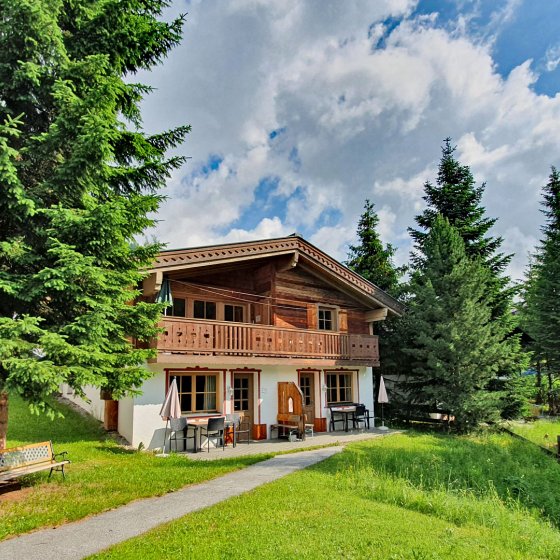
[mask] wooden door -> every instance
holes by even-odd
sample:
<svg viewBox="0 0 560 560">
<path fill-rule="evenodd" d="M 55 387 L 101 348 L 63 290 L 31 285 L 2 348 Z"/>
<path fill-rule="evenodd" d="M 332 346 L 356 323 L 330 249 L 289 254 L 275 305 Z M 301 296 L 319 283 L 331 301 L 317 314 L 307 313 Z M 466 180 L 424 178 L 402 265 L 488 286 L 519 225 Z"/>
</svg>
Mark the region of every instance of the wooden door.
<svg viewBox="0 0 560 560">
<path fill-rule="evenodd" d="M 233 397 L 233 412 L 249 419 L 249 422 L 252 427 L 254 422 L 253 399 L 253 373 L 234 373 L 233 388 L 234 392 Z"/>
<path fill-rule="evenodd" d="M 314 372 L 302 372 L 300 375 L 300 387 L 303 397 L 303 412 L 307 418 L 307 423 L 314 423 L 315 417 L 315 395 Z"/>
</svg>

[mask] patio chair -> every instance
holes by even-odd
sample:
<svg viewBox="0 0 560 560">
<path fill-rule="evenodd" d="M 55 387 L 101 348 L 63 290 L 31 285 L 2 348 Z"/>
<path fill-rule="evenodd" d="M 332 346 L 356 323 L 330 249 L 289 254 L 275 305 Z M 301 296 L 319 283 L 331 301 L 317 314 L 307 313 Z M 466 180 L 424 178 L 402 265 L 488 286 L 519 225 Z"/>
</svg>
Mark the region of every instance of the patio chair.
<svg viewBox="0 0 560 560">
<path fill-rule="evenodd" d="M 178 451 L 178 442 L 183 440 L 183 450 L 186 451 L 187 447 L 187 443 L 189 439 L 192 439 L 194 443 L 194 448 L 196 451 L 196 436 L 197 426 L 189 425 L 186 418 L 182 417 L 178 418 L 170 418 L 170 427 L 169 450 L 172 451 L 172 442 L 175 442 L 175 451 Z M 189 428 L 194 430 L 193 434 L 189 436 Z"/>
<path fill-rule="evenodd" d="M 371 417 L 369 411 L 364 404 L 358 404 L 352 420 L 353 420 L 353 428 L 359 429 L 361 422 L 364 428 L 367 426 L 368 430 L 370 427 L 370 419 Z"/>
<path fill-rule="evenodd" d="M 234 448 L 239 441 L 239 435 L 246 434 L 244 438 L 247 444 L 249 444 L 251 439 L 251 427 L 250 422 L 248 417 L 240 417 L 235 427 L 235 436 L 233 444 Z"/>
<path fill-rule="evenodd" d="M 221 441 L 222 449 L 225 450 L 225 417 L 213 417 L 208 420 L 207 426 L 201 426 L 201 439 L 204 435 L 207 439 L 208 452 L 210 452 L 210 443 L 213 439 L 217 448 L 219 442 Z"/>
</svg>

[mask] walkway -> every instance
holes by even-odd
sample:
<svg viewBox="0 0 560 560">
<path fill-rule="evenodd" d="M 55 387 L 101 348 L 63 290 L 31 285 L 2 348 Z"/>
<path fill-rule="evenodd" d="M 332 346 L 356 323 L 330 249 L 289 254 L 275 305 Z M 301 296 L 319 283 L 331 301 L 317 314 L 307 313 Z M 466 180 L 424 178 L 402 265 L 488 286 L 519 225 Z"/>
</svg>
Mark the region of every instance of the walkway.
<svg viewBox="0 0 560 560">
<path fill-rule="evenodd" d="M 235 448 L 230 444 L 224 449 L 211 447 L 209 453 L 206 448 L 199 453 L 188 452 L 183 455 L 193 460 L 213 460 L 261 454 L 300 451 L 319 446 L 342 445 L 354 442 L 378 437 L 396 432 L 396 430 L 380 430 L 376 428 L 366 430 L 352 430 L 348 432 L 340 431 L 317 433 L 312 437 L 308 437 L 303 441 L 290 442 L 286 439 L 273 439 L 258 441 L 252 441 L 248 446 L 245 441 L 240 441 Z"/>
<path fill-rule="evenodd" d="M 0 542 L 0 560 L 9 560 L 39 558 L 43 560 L 78 560 L 100 551 L 106 548 L 141 534 L 160 525 L 251 490 L 263 484 L 271 482 L 296 471 L 315 464 L 341 451 L 343 447 L 337 446 L 281 455 L 224 476 L 159 497 L 136 501 L 122 507 L 74 523 L 70 523 L 53 529 L 45 529 Z M 249 448 L 258 446 L 243 446 Z"/>
</svg>

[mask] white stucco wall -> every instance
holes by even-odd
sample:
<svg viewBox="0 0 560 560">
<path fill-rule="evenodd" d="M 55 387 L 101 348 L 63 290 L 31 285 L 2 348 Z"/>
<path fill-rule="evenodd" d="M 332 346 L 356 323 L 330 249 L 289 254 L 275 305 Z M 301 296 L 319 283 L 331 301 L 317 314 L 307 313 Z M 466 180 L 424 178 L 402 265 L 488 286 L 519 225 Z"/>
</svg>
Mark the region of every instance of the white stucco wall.
<svg viewBox="0 0 560 560">
<path fill-rule="evenodd" d="M 165 397 L 165 368 L 196 367 L 197 363 L 182 364 L 152 364 L 147 366 L 156 374 L 145 382 L 142 388 L 143 394 L 121 405 L 124 412 L 130 417 L 129 411 L 132 406 L 131 426 L 128 419 L 123 419 L 121 430 L 121 407 L 119 410 L 119 431 L 136 447 L 142 443 L 146 449 L 162 449 L 165 433 L 165 423 L 158 414 Z M 259 403 L 260 405 L 260 424 L 267 424 L 267 432 L 270 437 L 270 425 L 276 423 L 277 407 L 277 382 L 284 381 L 298 382 L 297 365 L 256 365 L 251 367 L 261 371 L 260 381 L 261 389 L 259 396 L 257 375 L 254 379 L 254 422 L 259 424 Z M 372 369 L 368 367 L 346 369 L 358 370 L 355 378 L 353 400 L 361 402 L 374 414 Z M 328 410 L 326 406 L 326 393 L 323 389 L 325 382 L 323 371 L 321 372 L 319 381 L 315 383 L 315 397 L 320 399 L 320 403 L 316 408 L 316 416 L 327 418 L 328 429 Z M 231 386 L 230 370 L 238 367 L 225 363 L 212 365 L 211 369 L 226 370 L 225 387 Z M 219 406 L 225 404 L 221 400 L 224 381 L 221 377 L 218 381 Z M 226 401 L 225 412 L 231 412 L 230 403 Z"/>
<path fill-rule="evenodd" d="M 103 422 L 104 421 L 105 405 L 105 401 L 100 399 L 100 392 L 99 388 L 91 387 L 92 386 L 86 387 L 84 391 L 88 400 L 85 400 L 77 396 L 69 386 L 64 383 L 61 387 L 62 396 L 84 409 L 95 418 Z"/>
</svg>

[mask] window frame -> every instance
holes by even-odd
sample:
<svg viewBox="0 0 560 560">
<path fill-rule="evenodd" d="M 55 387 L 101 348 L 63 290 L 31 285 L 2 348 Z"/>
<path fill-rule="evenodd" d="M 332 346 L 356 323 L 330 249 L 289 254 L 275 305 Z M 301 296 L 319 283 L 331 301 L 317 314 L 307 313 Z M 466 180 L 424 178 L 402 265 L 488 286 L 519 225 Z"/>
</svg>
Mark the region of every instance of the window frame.
<svg viewBox="0 0 560 560">
<path fill-rule="evenodd" d="M 181 416 L 196 415 L 209 415 L 218 413 L 220 410 L 219 404 L 220 388 L 220 378 L 221 370 L 180 370 L 182 371 L 173 370 L 168 372 L 170 380 L 173 377 L 182 378 L 191 377 L 191 391 L 183 391 L 182 382 L 178 380 L 178 389 L 179 399 L 181 403 Z M 197 396 L 202 395 L 214 395 L 214 402 L 215 406 L 212 408 L 206 408 L 203 406 L 197 409 Z M 206 378 L 214 378 L 215 391 L 210 391 L 206 390 L 202 391 L 197 391 L 197 378 L 205 377 L 205 390 L 208 383 Z M 183 402 L 182 395 L 190 395 L 191 406 L 190 410 L 183 409 Z"/>
<path fill-rule="evenodd" d="M 353 402 L 354 398 L 354 371 L 350 370 L 336 371 L 338 370 L 327 370 L 324 372 L 325 376 L 325 384 L 327 388 L 326 395 L 326 399 L 327 405 L 334 405 L 345 402 Z M 341 384 L 340 380 L 342 376 L 349 378 L 349 384 Z M 335 376 L 336 380 L 334 386 L 331 386 L 329 382 L 331 376 Z M 344 390 L 344 396 L 348 396 L 348 390 L 350 393 L 350 398 L 341 398 L 341 390 Z M 331 400 L 332 391 L 336 392 L 335 400 Z"/>
<path fill-rule="evenodd" d="M 317 305 L 317 329 L 324 332 L 338 332 L 338 307 L 333 306 L 321 305 Z M 321 321 L 325 322 L 327 319 L 321 319 L 321 314 L 326 312 L 330 312 L 332 318 L 328 319 L 331 324 L 331 328 L 321 327 Z"/>
</svg>

